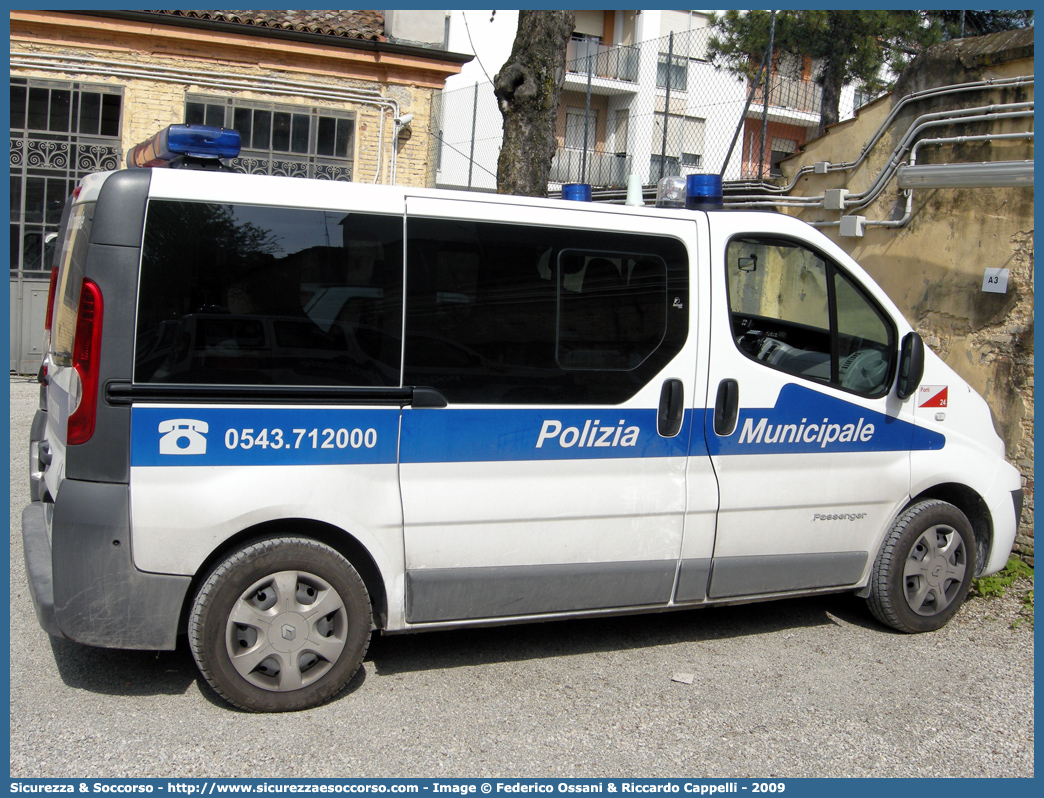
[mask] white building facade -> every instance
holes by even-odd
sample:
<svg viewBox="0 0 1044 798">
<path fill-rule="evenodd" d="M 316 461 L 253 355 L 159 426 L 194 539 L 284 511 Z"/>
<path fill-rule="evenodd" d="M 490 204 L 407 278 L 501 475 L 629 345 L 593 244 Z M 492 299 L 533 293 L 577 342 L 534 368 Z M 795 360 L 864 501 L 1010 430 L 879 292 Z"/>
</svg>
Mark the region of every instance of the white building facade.
<svg viewBox="0 0 1044 798">
<path fill-rule="evenodd" d="M 819 132 L 819 95 L 809 59 L 778 59 L 767 101 L 763 90 L 752 92 L 748 80 L 713 64 L 707 58 L 713 11 L 639 10 L 578 10 L 567 57 L 567 70 L 557 123 L 559 147 L 552 166 L 550 190 L 570 181 L 610 187 L 625 185 L 628 174 L 637 174 L 647 186 L 667 174 L 716 173 L 729 180 L 769 177 L 780 160 Z M 476 54 L 476 58 L 449 80 L 432 115 L 437 151 L 433 152 L 430 183 L 443 187 L 493 191 L 503 123 L 492 90 L 492 80 L 509 57 L 517 26 L 517 11 L 448 11 L 447 47 L 451 51 Z M 849 86 L 842 96 L 841 119 L 852 115 L 856 91 Z"/>
</svg>

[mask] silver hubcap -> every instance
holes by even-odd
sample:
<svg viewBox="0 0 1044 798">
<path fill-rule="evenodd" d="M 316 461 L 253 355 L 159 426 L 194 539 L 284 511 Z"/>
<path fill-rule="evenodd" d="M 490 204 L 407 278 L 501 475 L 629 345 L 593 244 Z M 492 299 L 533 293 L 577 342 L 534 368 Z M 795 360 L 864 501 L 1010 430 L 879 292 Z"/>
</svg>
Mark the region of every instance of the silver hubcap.
<svg viewBox="0 0 1044 798">
<path fill-rule="evenodd" d="M 966 572 L 967 558 L 963 539 L 955 529 L 946 525 L 937 525 L 926 530 L 916 541 L 906 561 L 904 569 L 904 587 L 906 599 L 911 609 L 921 616 L 933 616 L 945 610 L 957 597 Z"/>
<path fill-rule="evenodd" d="M 322 677 L 339 658 L 344 648 L 347 629 L 347 615 L 342 599 L 329 584 L 313 574 L 297 571 L 281 571 L 257 581 L 241 594 L 232 609 L 226 625 L 226 646 L 231 661 L 237 672 L 253 685 L 271 691 L 291 691 L 307 686 Z"/>
</svg>

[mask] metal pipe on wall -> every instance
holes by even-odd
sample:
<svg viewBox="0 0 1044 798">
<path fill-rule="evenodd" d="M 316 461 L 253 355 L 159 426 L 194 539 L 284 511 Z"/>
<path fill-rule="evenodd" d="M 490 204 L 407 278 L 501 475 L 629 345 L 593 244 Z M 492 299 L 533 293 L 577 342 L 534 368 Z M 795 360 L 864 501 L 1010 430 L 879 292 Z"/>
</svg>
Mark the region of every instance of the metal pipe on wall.
<svg viewBox="0 0 1044 798">
<path fill-rule="evenodd" d="M 1020 76 L 1011 78 L 991 79 L 928 89 L 912 93 L 899 100 L 862 149 L 860 155 L 853 161 L 825 164 L 828 172 L 851 170 L 859 166 L 905 107 L 912 102 L 925 99 L 933 99 L 967 92 L 1011 88 L 1034 84 L 1034 76 Z M 787 193 L 796 187 L 801 177 L 814 171 L 815 167 L 811 165 L 800 168 L 789 185 L 781 186 L 752 182 L 738 182 L 725 187 L 726 191 L 740 191 L 751 189 L 773 193 Z"/>
<path fill-rule="evenodd" d="M 974 186 L 970 184 L 939 186 L 947 188 L 968 187 L 1027 187 L 1033 185 L 1033 163 L 1029 161 L 1017 161 L 1013 162 L 987 162 L 980 164 L 952 164 L 930 165 L 942 169 L 949 167 L 982 166 L 984 174 L 978 177 L 979 184 Z M 945 137 L 918 140 L 911 149 L 909 165 L 900 167 L 899 174 L 905 169 L 916 168 L 916 160 L 919 149 L 923 146 L 950 144 L 961 144 L 976 141 L 1009 140 L 1016 139 L 1034 139 L 1034 133 L 1030 131 L 1021 133 Z M 913 216 L 913 188 L 927 188 L 932 187 L 927 185 L 905 187 L 906 202 L 904 215 L 898 220 L 868 220 L 863 223 L 864 227 L 900 228 L 904 226 Z M 999 182 L 993 183 L 986 182 L 993 170 L 1004 171 L 1011 167 L 1023 182 L 1028 178 L 1028 182 L 1008 183 Z M 812 226 L 819 228 L 837 226 L 841 224 L 840 220 L 826 222 L 810 222 Z M 949 180 L 956 180 L 956 175 Z M 998 177 L 999 180 L 1010 179 Z"/>
<path fill-rule="evenodd" d="M 1034 161 L 1020 161 L 967 163 L 933 164 L 914 166 L 900 166 L 897 175 L 897 185 L 904 189 L 927 188 L 1033 187 L 1034 183 Z"/>
</svg>

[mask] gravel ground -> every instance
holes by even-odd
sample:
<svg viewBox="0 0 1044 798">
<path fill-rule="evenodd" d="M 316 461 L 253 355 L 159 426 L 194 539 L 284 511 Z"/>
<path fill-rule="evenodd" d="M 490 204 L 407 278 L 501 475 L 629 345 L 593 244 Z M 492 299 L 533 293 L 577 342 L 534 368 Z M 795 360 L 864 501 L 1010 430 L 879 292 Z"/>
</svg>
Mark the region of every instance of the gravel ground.
<svg viewBox="0 0 1044 798">
<path fill-rule="evenodd" d="M 98 650 L 47 637 L 37 624 L 25 580 L 19 516 L 28 499 L 25 449 L 38 387 L 23 378 L 11 378 L 11 777 L 21 777 L 828 777 L 1033 777 L 1033 629 L 1020 615 L 1027 582 L 998 600 L 971 599 L 947 627 L 933 634 L 906 636 L 886 630 L 873 620 L 862 601 L 846 595 L 643 616 L 375 638 L 361 673 L 338 699 L 315 710 L 279 716 L 258 716 L 227 709 L 199 679 L 186 646 L 170 653 Z M 691 674 L 691 685 L 671 678 Z"/>
</svg>

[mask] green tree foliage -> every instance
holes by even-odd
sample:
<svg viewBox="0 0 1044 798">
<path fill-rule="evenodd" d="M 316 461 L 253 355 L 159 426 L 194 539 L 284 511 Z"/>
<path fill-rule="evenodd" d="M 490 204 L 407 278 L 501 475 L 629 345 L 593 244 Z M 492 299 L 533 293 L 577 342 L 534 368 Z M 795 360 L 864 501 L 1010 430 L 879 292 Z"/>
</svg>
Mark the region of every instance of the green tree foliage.
<svg viewBox="0 0 1044 798">
<path fill-rule="evenodd" d="M 776 55 L 786 53 L 796 57 L 811 57 L 818 68 L 816 79 L 822 88 L 821 127 L 838 121 L 841 89 L 846 83 L 857 82 L 874 93 L 885 87 L 880 74 L 887 65 L 896 75 L 908 60 L 925 47 L 943 38 L 942 22 L 930 20 L 924 12 L 895 10 L 846 11 L 832 10 L 787 10 L 776 13 L 773 51 Z M 769 45 L 770 11 L 730 11 L 715 17 L 710 53 L 715 60 L 726 68 L 753 78 Z"/>
<path fill-rule="evenodd" d="M 948 38 L 970 37 L 1029 27 L 1034 27 L 1034 13 L 1033 9 L 1021 10 L 934 10 L 926 12 L 929 18 L 942 24 L 944 36 Z"/>
</svg>

